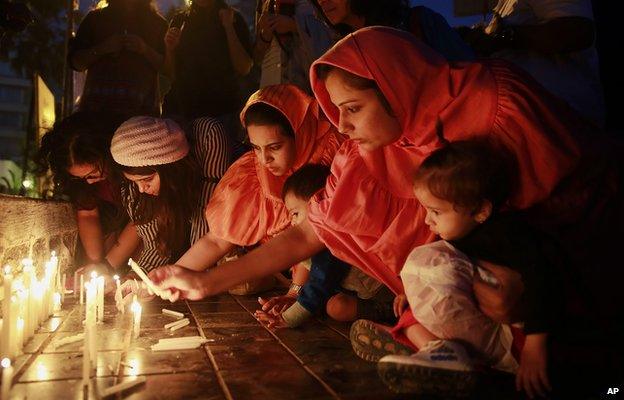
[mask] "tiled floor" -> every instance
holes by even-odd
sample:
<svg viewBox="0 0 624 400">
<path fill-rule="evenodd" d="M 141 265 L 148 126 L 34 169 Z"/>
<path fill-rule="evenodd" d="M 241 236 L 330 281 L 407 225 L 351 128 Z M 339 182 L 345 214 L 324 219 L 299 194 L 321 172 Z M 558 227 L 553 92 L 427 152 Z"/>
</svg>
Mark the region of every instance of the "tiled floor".
<svg viewBox="0 0 624 400">
<path fill-rule="evenodd" d="M 351 398 L 372 399 L 396 399 L 403 398 L 389 392 L 377 378 L 374 364 L 360 360 L 352 351 L 348 339 L 348 324 L 314 321 L 299 329 L 270 331 L 258 323 L 252 316 L 257 304 L 255 297 L 221 295 L 204 301 L 173 304 L 156 300 L 144 303 L 140 338 L 132 340 L 130 334 L 131 321 L 129 315 L 118 315 L 111 299 L 106 302 L 104 324 L 98 325 L 98 349 L 97 374 L 87 398 L 95 398 L 103 388 L 138 375 L 146 375 L 147 383 L 123 393 L 119 398 L 138 399 L 317 399 Z M 82 342 L 55 348 L 55 341 L 82 332 L 83 308 L 68 298 L 61 312 L 46 323 L 25 348 L 26 353 L 17 359 L 12 399 L 74 399 L 85 398 L 81 386 Z M 200 334 L 211 341 L 201 349 L 185 351 L 152 352 L 149 346 L 166 337 L 191 336 Z M 191 325 L 172 333 L 162 327 L 173 320 L 160 312 L 163 307 L 183 312 L 191 318 Z"/>
</svg>

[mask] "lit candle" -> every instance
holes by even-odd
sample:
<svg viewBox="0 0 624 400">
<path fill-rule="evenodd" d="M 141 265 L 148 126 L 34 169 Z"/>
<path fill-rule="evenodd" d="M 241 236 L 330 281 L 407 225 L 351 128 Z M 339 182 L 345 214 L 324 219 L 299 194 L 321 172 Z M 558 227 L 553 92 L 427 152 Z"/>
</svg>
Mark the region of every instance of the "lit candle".
<svg viewBox="0 0 624 400">
<path fill-rule="evenodd" d="M 85 347 L 89 352 L 89 354 L 91 369 L 95 369 L 97 360 L 96 343 L 95 337 L 96 333 L 96 301 L 97 283 L 96 279 L 92 279 L 91 281 L 85 284 L 86 290 L 86 313 L 85 336 Z"/>
<path fill-rule="evenodd" d="M 97 319 L 98 323 L 103 323 L 104 317 L 104 302 L 105 280 L 105 276 L 101 276 L 97 278 Z"/>
<path fill-rule="evenodd" d="M 133 338 L 138 338 L 139 336 L 140 331 L 140 327 L 142 308 L 140 304 L 136 299 L 136 295 L 135 294 L 135 298 L 132 304 L 131 309 L 134 315 L 133 334 Z"/>
<path fill-rule="evenodd" d="M 120 278 L 118 275 L 114 275 L 113 278 L 114 279 L 116 284 L 116 288 L 115 297 L 116 307 L 118 310 L 118 312 L 124 312 L 123 302 L 122 291 L 121 292 Z"/>
<path fill-rule="evenodd" d="M 62 276 L 61 285 L 61 302 L 64 302 L 65 300 L 66 282 L 66 274 L 65 272 Z"/>
<path fill-rule="evenodd" d="M 55 314 L 61 310 L 61 305 L 62 297 L 60 293 L 56 292 L 53 297 L 53 310 Z"/>
<path fill-rule="evenodd" d="M 12 382 L 13 376 L 13 368 L 11 362 L 9 358 L 3 358 L 0 364 L 3 370 L 2 373 L 2 389 L 0 398 L 5 399 L 9 399 Z"/>
<path fill-rule="evenodd" d="M 36 321 L 35 323 L 36 316 L 35 311 L 35 299 L 33 293 L 33 289 L 32 285 L 35 279 L 32 264 L 32 260 L 28 259 L 22 260 L 23 270 L 22 268 L 23 274 L 24 286 L 27 293 L 25 317 L 25 340 L 29 339 L 34 334 Z"/>
<path fill-rule="evenodd" d="M 16 323 L 17 341 L 16 339 L 17 347 L 17 355 L 21 354 L 22 352 L 23 345 L 24 341 L 24 331 L 25 321 L 22 317 L 18 317 Z"/>
<path fill-rule="evenodd" d="M 80 303 L 81 305 L 84 304 L 84 284 L 85 286 L 84 279 L 84 274 L 80 274 Z"/>
<path fill-rule="evenodd" d="M 4 280 L 3 285 L 4 295 L 2 307 L 3 311 L 2 341 L 2 357 L 9 357 L 11 353 L 11 330 L 12 326 L 11 321 L 11 311 L 12 306 L 11 302 L 13 283 L 13 276 L 11 273 L 11 267 L 7 265 L 4 268 L 4 272 L 3 276 Z"/>
</svg>

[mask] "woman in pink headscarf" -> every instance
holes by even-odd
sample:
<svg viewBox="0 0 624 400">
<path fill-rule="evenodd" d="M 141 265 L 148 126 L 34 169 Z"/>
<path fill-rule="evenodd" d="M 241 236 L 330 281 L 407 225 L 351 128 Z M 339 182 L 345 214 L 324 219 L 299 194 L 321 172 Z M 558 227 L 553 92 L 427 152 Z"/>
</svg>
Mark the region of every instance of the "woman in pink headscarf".
<svg viewBox="0 0 624 400">
<path fill-rule="evenodd" d="M 313 90 L 328 118 L 349 137 L 335 157 L 325 190 L 316 195 L 310 205 L 308 221 L 290 229 L 245 257 L 200 275 L 174 267 L 160 270 L 153 276 L 165 288 L 175 288 L 180 296 L 192 299 L 219 292 L 243 280 L 280 270 L 315 253 L 325 246 L 337 257 L 361 269 L 381 281 L 398 294 L 404 291 L 398 275 L 411 249 L 435 239 L 424 222 L 425 212 L 416 199 L 412 189 L 412 177 L 422 160 L 446 141 L 484 138 L 504 146 L 515 155 L 520 177 L 509 204 L 516 209 L 530 209 L 533 216 L 540 216 L 540 225 L 559 235 L 568 250 L 576 251 L 581 244 L 595 250 L 599 248 L 596 228 L 605 229 L 611 242 L 623 233 L 622 214 L 609 212 L 621 208 L 621 193 L 614 174 L 605 173 L 608 157 L 596 155 L 600 140 L 595 134 L 591 142 L 587 140 L 591 129 L 562 102 L 554 98 L 528 76 L 504 62 L 495 60 L 450 64 L 408 34 L 389 28 L 373 27 L 363 29 L 343 39 L 312 66 L 311 77 Z M 616 284 L 603 281 L 603 286 L 585 285 L 584 289 L 600 307 L 591 317 L 602 323 L 620 313 L 624 301 L 614 302 Z M 576 252 L 575 265 L 570 267 L 569 277 L 587 270 L 606 272 L 613 278 L 618 272 L 611 264 L 587 263 L 589 255 L 608 259 L 610 255 Z M 406 344 L 414 344 L 402 337 L 419 326 L 409 311 L 402 315 L 396 336 Z M 512 282 L 503 268 L 492 268 L 504 291 Z M 481 307 L 490 316 L 509 307 L 492 307 L 492 303 L 484 302 Z M 488 300 L 491 296 L 476 289 L 479 300 Z M 615 224 L 607 228 L 605 221 L 618 217 Z M 377 358 L 382 354 L 371 347 L 370 354 Z M 596 183 L 602 184 L 599 190 L 590 187 Z"/>
<path fill-rule="evenodd" d="M 284 181 L 296 170 L 307 163 L 329 165 L 344 139 L 326 118 L 315 100 L 293 85 L 276 85 L 261 89 L 250 97 L 241 113 L 241 122 L 247 130 L 253 151 L 244 155 L 229 168 L 217 186 L 205 212 L 210 232 L 197 242 L 177 263 L 189 269 L 202 270 L 212 265 L 237 246 L 250 246 L 266 240 L 280 232 L 290 225 L 290 216 L 282 200 L 281 192 Z"/>
</svg>

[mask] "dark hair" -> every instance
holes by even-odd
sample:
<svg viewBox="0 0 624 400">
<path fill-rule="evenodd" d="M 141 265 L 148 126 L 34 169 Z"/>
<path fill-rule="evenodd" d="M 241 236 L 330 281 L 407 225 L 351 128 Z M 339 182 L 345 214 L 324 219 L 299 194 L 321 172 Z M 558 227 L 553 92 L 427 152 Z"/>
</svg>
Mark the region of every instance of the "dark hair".
<svg viewBox="0 0 624 400">
<path fill-rule="evenodd" d="M 246 111 L 244 117 L 245 127 L 252 125 L 258 125 L 262 126 L 273 125 L 278 125 L 281 129 L 283 134 L 288 137 L 294 138 L 295 134 L 290 122 L 286 116 L 280 111 L 274 107 L 262 102 L 258 102 L 251 105 Z"/>
<path fill-rule="evenodd" d="M 156 219 L 157 223 L 157 249 L 162 256 L 175 258 L 180 256 L 189 248 L 189 231 L 190 221 L 199 206 L 202 180 L 198 171 L 201 170 L 193 156 L 188 155 L 182 159 L 172 163 L 160 165 L 141 167 L 130 167 L 118 165 L 121 171 L 134 175 L 149 175 L 158 172 L 160 179 L 160 190 L 158 196 L 141 193 L 132 188 L 134 183 L 126 179 L 121 182 L 126 194 L 134 190 L 136 194 L 134 201 L 130 206 L 133 221 L 138 224 L 144 224 Z"/>
<path fill-rule="evenodd" d="M 515 178 L 513 164 L 510 160 L 514 159 L 508 151 L 500 146 L 496 146 L 486 140 L 467 140 L 448 143 L 444 147 L 433 152 L 423 162 L 416 173 L 414 180 L 415 186 L 425 185 L 432 195 L 449 202 L 455 206 L 471 210 L 477 210 L 485 200 L 491 201 L 494 210 L 498 210 L 508 198 Z"/>
<path fill-rule="evenodd" d="M 55 123 L 54 127 L 45 134 L 41 141 L 41 145 L 35 158 L 36 164 L 35 172 L 42 176 L 50 169 L 53 175 L 53 181 L 59 192 L 67 194 L 76 202 L 89 201 L 91 196 L 90 185 L 74 178 L 69 174 L 68 169 L 74 165 L 85 164 L 95 165 L 100 171 L 109 174 L 113 174 L 113 163 L 110 151 L 111 140 L 114 132 L 124 119 L 119 116 L 109 114 L 86 112 L 77 112 L 62 120 Z"/>
<path fill-rule="evenodd" d="M 399 28 L 409 8 L 409 3 L 405 0 L 347 0 L 348 5 L 350 12 L 360 17 L 363 17 L 365 26 L 379 25 Z M 318 1 L 319 0 L 311 0 L 312 5 L 316 8 L 318 14 L 324 20 L 326 24 L 334 29 L 343 36 L 355 30 L 346 23 L 332 24 L 325 15 Z"/>
<path fill-rule="evenodd" d="M 282 190 L 282 198 L 284 199 L 287 193 L 291 193 L 299 198 L 307 201 L 319 190 L 324 188 L 327 178 L 330 174 L 330 169 L 328 166 L 319 164 L 306 164 L 289 176 L 284 183 Z"/>
<path fill-rule="evenodd" d="M 373 80 L 362 77 L 335 66 L 327 64 L 319 64 L 317 67 L 317 74 L 318 78 L 325 81 L 330 73 L 334 72 L 340 75 L 346 84 L 350 87 L 357 90 L 366 90 L 373 89 L 379 100 L 386 111 L 390 116 L 395 116 L 394 112 L 389 102 L 382 92 L 377 83 Z"/>
</svg>

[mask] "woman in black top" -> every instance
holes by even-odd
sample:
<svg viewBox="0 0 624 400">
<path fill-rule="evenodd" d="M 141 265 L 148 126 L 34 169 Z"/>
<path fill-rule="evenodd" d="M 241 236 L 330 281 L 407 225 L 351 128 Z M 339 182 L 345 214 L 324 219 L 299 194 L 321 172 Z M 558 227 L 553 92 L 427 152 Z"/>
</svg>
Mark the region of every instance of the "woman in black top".
<svg viewBox="0 0 624 400">
<path fill-rule="evenodd" d="M 222 0 L 194 0 L 189 10 L 175 16 L 165 37 L 166 54 L 165 61 L 165 71 L 172 79 L 172 88 L 165 98 L 163 109 L 164 115 L 182 117 L 189 121 L 199 117 L 217 117 L 237 112 L 243 102 L 239 93 L 238 78 L 248 74 L 252 66 L 251 47 L 248 28 L 242 16 L 231 8 Z"/>
</svg>

